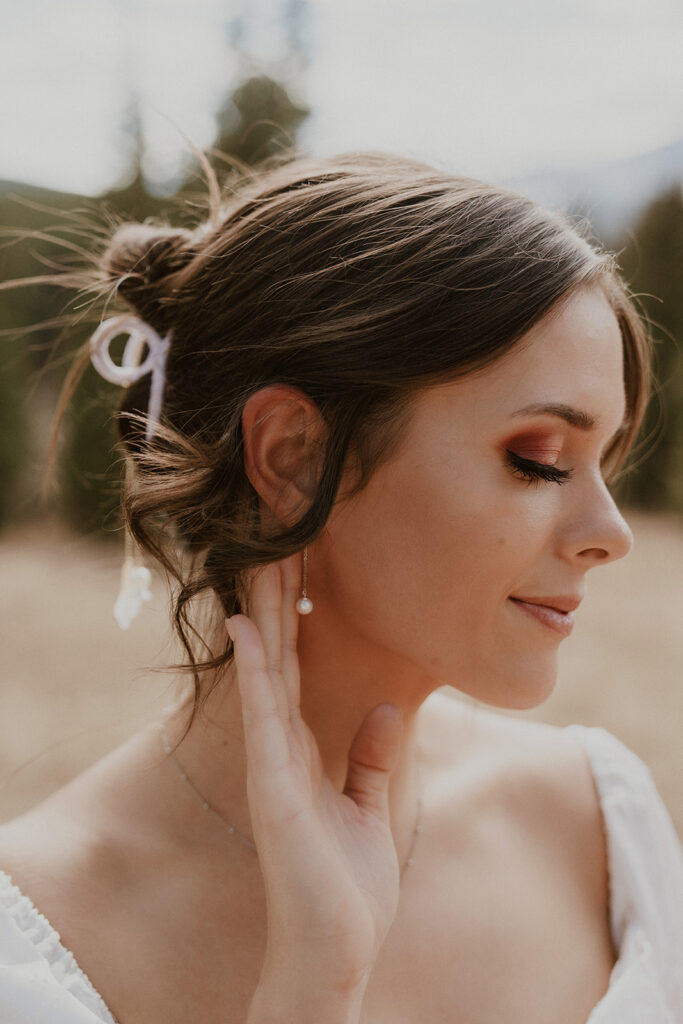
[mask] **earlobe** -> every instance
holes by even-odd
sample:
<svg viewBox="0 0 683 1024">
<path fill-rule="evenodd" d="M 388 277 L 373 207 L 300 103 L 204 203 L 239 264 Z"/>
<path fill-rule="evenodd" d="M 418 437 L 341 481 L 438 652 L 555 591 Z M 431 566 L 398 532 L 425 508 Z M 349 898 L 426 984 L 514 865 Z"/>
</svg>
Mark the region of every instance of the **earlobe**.
<svg viewBox="0 0 683 1024">
<path fill-rule="evenodd" d="M 263 502 L 278 520 L 293 523 L 304 513 L 314 495 L 317 482 L 316 467 L 322 417 L 315 403 L 302 391 L 289 385 L 273 385 L 261 389 L 248 399 L 242 414 L 245 468 L 249 480 Z"/>
</svg>

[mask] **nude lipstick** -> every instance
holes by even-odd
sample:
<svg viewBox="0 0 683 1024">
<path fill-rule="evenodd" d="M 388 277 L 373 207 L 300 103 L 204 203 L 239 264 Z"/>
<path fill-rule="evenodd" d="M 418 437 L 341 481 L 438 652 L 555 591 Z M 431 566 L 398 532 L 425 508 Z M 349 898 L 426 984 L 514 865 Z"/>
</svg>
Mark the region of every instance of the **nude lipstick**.
<svg viewBox="0 0 683 1024">
<path fill-rule="evenodd" d="M 572 609 L 563 610 L 557 607 L 518 598 L 510 597 L 509 600 L 529 616 L 533 617 L 536 621 L 566 637 L 571 634 L 575 621 Z M 565 604 L 571 603 L 562 599 L 556 599 Z M 572 603 L 578 604 L 578 601 Z"/>
</svg>

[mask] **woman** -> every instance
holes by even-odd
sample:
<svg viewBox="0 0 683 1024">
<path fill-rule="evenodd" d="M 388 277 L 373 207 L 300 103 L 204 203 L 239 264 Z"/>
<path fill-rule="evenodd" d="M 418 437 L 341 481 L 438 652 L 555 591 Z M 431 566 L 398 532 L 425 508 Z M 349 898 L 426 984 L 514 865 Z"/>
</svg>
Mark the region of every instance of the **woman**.
<svg viewBox="0 0 683 1024">
<path fill-rule="evenodd" d="M 123 508 L 133 537 L 177 579 L 174 612 L 195 692 L 38 806 L 0 828 L 0 1019 L 15 1022 L 151 1024 L 461 1022 L 617 1024 L 683 1020 L 681 985 L 683 862 L 671 820 L 643 761 L 602 728 L 552 727 L 478 709 L 474 718 L 439 690 L 446 684 L 495 708 L 527 709 L 545 701 L 555 684 L 559 643 L 570 634 L 589 570 L 627 555 L 633 538 L 607 487 L 623 466 L 649 400 L 648 338 L 613 262 L 561 218 L 521 195 L 376 152 L 272 165 L 214 198 L 210 218 L 195 229 L 120 224 L 99 260 L 102 278 L 139 318 L 104 323 L 86 354 L 108 378 L 127 384 L 119 419 L 129 470 Z M 125 379 L 116 376 L 106 346 L 124 328 L 133 341 Z M 149 349 L 142 373 L 134 372 L 143 336 Z"/>
</svg>

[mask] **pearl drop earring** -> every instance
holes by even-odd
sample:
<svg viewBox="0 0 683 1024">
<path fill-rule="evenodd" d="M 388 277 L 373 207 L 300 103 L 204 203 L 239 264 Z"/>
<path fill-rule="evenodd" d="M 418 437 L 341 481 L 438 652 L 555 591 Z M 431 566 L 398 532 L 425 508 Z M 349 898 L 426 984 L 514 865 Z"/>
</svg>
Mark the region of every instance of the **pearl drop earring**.
<svg viewBox="0 0 683 1024">
<path fill-rule="evenodd" d="M 313 602 L 308 598 L 306 590 L 307 584 L 307 545 L 303 553 L 303 570 L 302 591 L 302 595 L 297 601 L 295 606 L 298 614 L 308 614 L 313 610 Z"/>
</svg>

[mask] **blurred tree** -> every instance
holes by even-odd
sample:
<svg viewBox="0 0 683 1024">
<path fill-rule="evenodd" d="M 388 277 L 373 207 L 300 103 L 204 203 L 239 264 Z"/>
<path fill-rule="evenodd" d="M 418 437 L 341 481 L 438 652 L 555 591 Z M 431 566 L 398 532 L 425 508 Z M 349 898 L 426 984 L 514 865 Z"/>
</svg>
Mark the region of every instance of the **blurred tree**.
<svg viewBox="0 0 683 1024">
<path fill-rule="evenodd" d="M 268 76 L 262 75 L 248 78 L 228 97 L 217 113 L 217 135 L 213 147 L 229 155 L 234 156 L 248 165 L 252 165 L 293 145 L 302 122 L 310 115 L 310 109 L 295 103 L 285 88 Z"/>
<path fill-rule="evenodd" d="M 113 535 L 121 525 L 119 507 L 120 488 L 123 481 L 123 467 L 120 454 L 115 448 L 117 436 L 114 412 L 119 391 L 90 368 L 81 380 L 68 409 L 62 429 L 63 436 L 58 473 L 59 497 L 58 506 L 60 514 L 69 524 L 80 532 Z"/>
<path fill-rule="evenodd" d="M 671 509 L 683 512 L 683 190 L 676 186 L 661 194 L 650 203 L 622 245 L 620 261 L 625 276 L 651 322 L 656 342 L 654 357 L 655 370 L 662 389 L 661 403 L 653 399 L 648 410 L 642 436 L 653 435 L 653 447 L 643 460 L 629 487 L 630 499 L 644 509 Z"/>
<path fill-rule="evenodd" d="M 122 474 L 119 456 L 114 447 L 117 435 L 113 414 L 119 397 L 118 388 L 103 380 L 92 368 L 88 368 L 81 379 L 65 416 L 59 462 L 59 510 L 62 517 L 73 527 L 81 532 L 111 533 L 120 524 L 119 497 Z M 109 190 L 96 201 L 100 219 L 111 226 L 122 220 L 144 221 L 147 217 L 162 216 L 164 207 L 163 201 L 149 194 L 143 173 L 144 143 L 137 93 L 131 92 L 124 114 L 122 130 L 129 138 L 130 168 L 127 183 Z M 84 344 L 91 330 L 92 325 L 86 330 L 76 327 L 71 331 L 70 350 Z M 110 348 L 117 359 L 122 354 L 125 338 L 121 337 Z"/>
<path fill-rule="evenodd" d="M 25 393 L 26 373 L 24 348 L 3 336 L 0 340 L 0 529 L 10 522 L 16 512 L 23 468 L 29 456 L 29 426 Z"/>
<path fill-rule="evenodd" d="M 101 197 L 100 205 L 110 215 L 142 222 L 146 217 L 162 215 L 164 202 L 151 194 L 147 186 L 143 171 L 145 147 L 139 95 L 134 89 L 130 93 L 122 121 L 122 135 L 128 139 L 129 165 L 128 181 L 124 184 L 110 189 Z"/>
<path fill-rule="evenodd" d="M 44 399 L 44 377 L 49 375 L 47 361 L 63 310 L 64 296 L 59 289 L 34 286 L 28 287 L 0 289 L 0 527 L 13 519 L 36 515 L 39 510 L 27 481 L 33 466 L 40 460 L 37 422 L 41 412 L 36 408 Z M 51 271 L 60 251 L 59 243 L 52 240 L 61 225 L 55 225 L 67 208 L 78 205 L 79 197 L 10 182 L 0 182 L 0 282 L 11 282 Z"/>
</svg>

